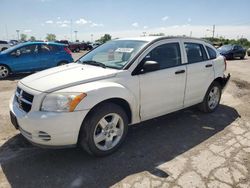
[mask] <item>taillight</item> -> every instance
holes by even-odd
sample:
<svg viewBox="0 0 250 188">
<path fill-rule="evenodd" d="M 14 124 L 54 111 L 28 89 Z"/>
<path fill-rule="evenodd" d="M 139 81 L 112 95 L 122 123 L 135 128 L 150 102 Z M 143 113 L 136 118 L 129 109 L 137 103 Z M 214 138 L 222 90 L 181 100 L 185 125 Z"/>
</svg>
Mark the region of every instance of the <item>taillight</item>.
<svg viewBox="0 0 250 188">
<path fill-rule="evenodd" d="M 226 72 L 227 66 L 227 62 L 225 56 L 224 59 L 225 70 Z"/>
<path fill-rule="evenodd" d="M 70 55 L 71 55 L 71 50 L 70 52 L 69 48 L 65 47 L 64 49 L 66 52 L 67 53 Z"/>
</svg>

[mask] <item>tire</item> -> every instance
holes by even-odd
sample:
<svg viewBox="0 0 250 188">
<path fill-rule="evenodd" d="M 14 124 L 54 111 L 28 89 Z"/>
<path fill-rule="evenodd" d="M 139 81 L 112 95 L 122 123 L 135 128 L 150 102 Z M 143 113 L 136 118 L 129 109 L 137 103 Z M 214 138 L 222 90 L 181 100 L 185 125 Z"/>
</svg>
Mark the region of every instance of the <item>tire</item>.
<svg viewBox="0 0 250 188">
<path fill-rule="evenodd" d="M 10 73 L 10 69 L 5 65 L 0 65 L 0 79 L 3 79 L 8 77 Z"/>
<path fill-rule="evenodd" d="M 84 121 L 81 128 L 79 135 L 79 143 L 82 148 L 90 154 L 95 156 L 99 156 L 99 157 L 108 155 L 116 151 L 120 146 L 123 142 L 127 134 L 128 128 L 128 118 L 124 110 L 120 106 L 113 103 L 104 103 L 97 106 L 87 117 Z"/>
<path fill-rule="evenodd" d="M 75 52 L 78 52 L 76 53 L 80 52 L 80 49 L 79 48 L 76 48 Z"/>
<path fill-rule="evenodd" d="M 57 65 L 57 66 L 61 66 L 64 65 L 69 63 L 67 61 L 63 61 L 61 63 L 60 61 Z"/>
<path fill-rule="evenodd" d="M 243 60 L 245 56 L 241 56 L 240 59 Z"/>
<path fill-rule="evenodd" d="M 210 86 L 207 91 L 202 103 L 199 105 L 199 109 L 203 112 L 208 113 L 214 112 L 218 107 L 220 102 L 221 96 L 222 91 L 221 86 L 218 82 L 214 81 Z M 216 91 L 217 89 L 217 93 Z"/>
<path fill-rule="evenodd" d="M 7 49 L 9 49 L 5 47 L 0 50 L 3 51 Z"/>
</svg>

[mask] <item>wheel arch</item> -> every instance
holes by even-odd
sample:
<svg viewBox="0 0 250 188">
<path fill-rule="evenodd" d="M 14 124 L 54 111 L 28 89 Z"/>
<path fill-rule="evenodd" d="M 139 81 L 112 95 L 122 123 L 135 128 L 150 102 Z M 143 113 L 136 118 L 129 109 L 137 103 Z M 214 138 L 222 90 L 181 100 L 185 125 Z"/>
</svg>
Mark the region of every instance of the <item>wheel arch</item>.
<svg viewBox="0 0 250 188">
<path fill-rule="evenodd" d="M 0 65 L 6 66 L 9 70 L 11 74 L 12 72 L 12 71 L 10 67 L 11 66 L 5 65 L 7 64 L 0 63 Z"/>
<path fill-rule="evenodd" d="M 100 105 L 102 105 L 106 103 L 113 103 L 120 106 L 123 110 L 124 108 L 125 113 L 126 113 L 128 118 L 128 122 L 131 123 L 132 121 L 132 110 L 128 102 L 124 99 L 116 97 L 112 98 L 110 98 L 102 101 L 98 103 L 94 106 L 92 107 L 83 120 L 83 121 L 79 130 L 77 141 L 77 145 L 78 145 L 80 140 L 80 135 L 81 137 L 80 133 L 83 128 L 84 121 L 86 121 L 88 117 L 90 117 Z"/>
</svg>

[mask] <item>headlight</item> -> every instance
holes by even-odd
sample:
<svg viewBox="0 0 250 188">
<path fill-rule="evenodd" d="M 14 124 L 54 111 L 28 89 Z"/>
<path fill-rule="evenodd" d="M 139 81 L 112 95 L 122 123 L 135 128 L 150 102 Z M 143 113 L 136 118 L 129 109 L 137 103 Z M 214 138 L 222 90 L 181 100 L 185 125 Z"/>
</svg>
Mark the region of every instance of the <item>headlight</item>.
<svg viewBox="0 0 250 188">
<path fill-rule="evenodd" d="M 41 109 L 43 111 L 62 112 L 73 112 L 78 104 L 82 101 L 81 100 L 87 96 L 87 94 L 83 93 L 51 93 L 53 94 L 48 94 L 43 101 Z"/>
</svg>

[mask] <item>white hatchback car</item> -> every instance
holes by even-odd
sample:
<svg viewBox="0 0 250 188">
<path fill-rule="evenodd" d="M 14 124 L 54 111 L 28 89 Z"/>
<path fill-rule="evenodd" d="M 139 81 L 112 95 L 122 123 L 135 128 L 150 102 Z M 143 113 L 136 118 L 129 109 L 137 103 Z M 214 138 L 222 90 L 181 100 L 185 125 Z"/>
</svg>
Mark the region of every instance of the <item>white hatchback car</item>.
<svg viewBox="0 0 250 188">
<path fill-rule="evenodd" d="M 87 53 L 75 63 L 70 64 L 50 69 L 28 76 L 20 81 L 10 103 L 10 112 L 11 120 L 15 127 L 20 130 L 21 134 L 34 144 L 42 146 L 61 147 L 80 145 L 89 153 L 98 156 L 103 156 L 114 152 L 121 144 L 125 138 L 129 125 L 137 123 L 194 105 L 199 104 L 200 109 L 205 112 L 213 112 L 218 107 L 223 89 L 231 76 L 225 76 L 226 62 L 213 46 L 202 40 L 190 38 L 174 37 L 144 37 L 140 38 L 119 39 L 108 42 Z"/>
</svg>

